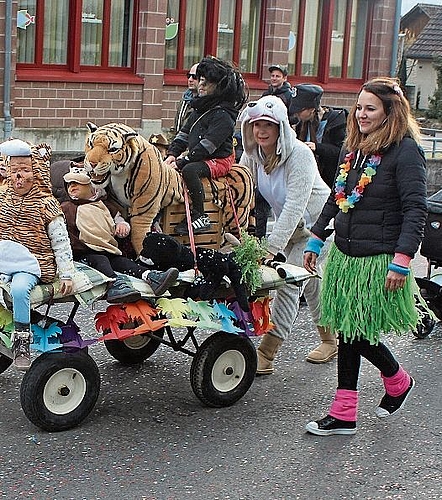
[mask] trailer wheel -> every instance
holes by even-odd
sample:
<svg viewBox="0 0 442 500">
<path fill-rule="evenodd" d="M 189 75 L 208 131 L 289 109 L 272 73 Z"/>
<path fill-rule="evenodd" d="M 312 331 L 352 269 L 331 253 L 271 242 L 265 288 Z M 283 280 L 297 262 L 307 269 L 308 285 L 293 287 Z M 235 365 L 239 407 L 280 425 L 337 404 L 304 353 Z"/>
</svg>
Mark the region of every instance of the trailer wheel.
<svg viewBox="0 0 442 500">
<path fill-rule="evenodd" d="M 191 386 L 196 396 L 205 404 L 212 407 L 226 407 L 232 405 L 246 393 L 254 381 L 257 367 L 257 358 L 255 348 L 249 338 L 225 332 L 217 332 L 204 341 L 199 347 L 193 359 L 190 372 Z"/>
<path fill-rule="evenodd" d="M 416 338 L 423 339 L 427 337 L 432 331 L 433 330 L 436 323 L 436 322 L 433 318 L 426 314 L 422 320 L 422 323 L 417 325 L 416 330 L 413 331 L 413 333 Z"/>
<path fill-rule="evenodd" d="M 128 365 L 132 365 L 141 363 L 153 355 L 161 344 L 159 340 L 153 338 L 146 334 L 142 334 L 126 338 L 122 341 L 118 340 L 105 340 L 104 343 L 107 350 L 114 358 L 123 364 Z M 155 335 L 162 338 L 164 335 L 164 328 L 155 331 Z"/>
<path fill-rule="evenodd" d="M 31 367 L 25 374 L 21 383 L 20 396 L 22 408 L 28 419 L 37 426 L 48 431 L 62 431 L 75 427 L 87 417 L 94 407 L 99 395 L 100 387 L 100 376 L 98 368 L 94 360 L 85 352 L 79 350 L 75 352 L 51 352 L 45 353 L 36 358 Z"/>
<path fill-rule="evenodd" d="M 0 373 L 2 373 L 12 364 L 13 360 L 10 358 L 2 354 L 0 354 Z"/>
</svg>

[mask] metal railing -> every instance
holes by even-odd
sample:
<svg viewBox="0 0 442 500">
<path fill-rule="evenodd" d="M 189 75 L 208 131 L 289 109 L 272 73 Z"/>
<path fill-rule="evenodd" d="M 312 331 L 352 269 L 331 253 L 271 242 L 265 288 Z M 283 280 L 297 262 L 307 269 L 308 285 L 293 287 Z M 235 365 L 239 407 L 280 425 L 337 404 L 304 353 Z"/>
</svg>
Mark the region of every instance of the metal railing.
<svg viewBox="0 0 442 500">
<path fill-rule="evenodd" d="M 421 128 L 422 141 L 422 145 L 427 157 L 434 158 L 439 154 L 442 154 L 442 130 L 438 129 L 426 128 Z"/>
</svg>

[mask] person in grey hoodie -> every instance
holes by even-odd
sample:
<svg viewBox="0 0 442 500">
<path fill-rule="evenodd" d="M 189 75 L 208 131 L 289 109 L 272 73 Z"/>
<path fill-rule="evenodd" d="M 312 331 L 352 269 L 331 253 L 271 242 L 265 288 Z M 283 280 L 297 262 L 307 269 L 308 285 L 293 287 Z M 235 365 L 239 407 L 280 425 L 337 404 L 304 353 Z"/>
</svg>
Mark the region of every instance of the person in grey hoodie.
<svg viewBox="0 0 442 500">
<path fill-rule="evenodd" d="M 268 238 L 268 258 L 273 258 L 279 251 L 285 255 L 288 263 L 303 266 L 303 249 L 309 238 L 309 228 L 321 211 L 328 197 L 330 190 L 320 176 L 314 155 L 307 145 L 298 140 L 295 132 L 290 126 L 287 109 L 282 100 L 274 96 L 265 96 L 254 102 L 250 102 L 240 115 L 244 151 L 240 163 L 250 168 L 257 187 L 274 211 L 276 218 L 273 228 Z M 272 320 L 275 325 L 274 329 L 264 336 L 258 348 L 258 362 L 257 375 L 271 374 L 274 370 L 273 361 L 281 345 L 289 336 L 298 312 L 300 295 L 303 291 L 315 325 L 319 322 L 320 314 L 319 302 L 320 280 L 313 277 L 301 287 L 288 284 L 278 288 L 272 309 Z M 319 359 L 328 361 L 337 355 L 336 338 L 326 328 L 317 326 L 321 338 L 320 353 L 310 353 L 307 360 L 313 362 Z"/>
</svg>

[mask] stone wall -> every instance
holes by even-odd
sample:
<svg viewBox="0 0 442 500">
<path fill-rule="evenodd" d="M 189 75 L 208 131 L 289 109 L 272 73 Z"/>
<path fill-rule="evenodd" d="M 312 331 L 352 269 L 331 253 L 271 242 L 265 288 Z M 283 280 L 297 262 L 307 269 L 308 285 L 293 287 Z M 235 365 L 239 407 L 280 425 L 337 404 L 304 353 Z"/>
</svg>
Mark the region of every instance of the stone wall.
<svg viewBox="0 0 442 500">
<path fill-rule="evenodd" d="M 431 195 L 438 191 L 442 188 L 442 159 L 428 159 L 427 162 L 427 180 L 428 194 Z"/>
</svg>

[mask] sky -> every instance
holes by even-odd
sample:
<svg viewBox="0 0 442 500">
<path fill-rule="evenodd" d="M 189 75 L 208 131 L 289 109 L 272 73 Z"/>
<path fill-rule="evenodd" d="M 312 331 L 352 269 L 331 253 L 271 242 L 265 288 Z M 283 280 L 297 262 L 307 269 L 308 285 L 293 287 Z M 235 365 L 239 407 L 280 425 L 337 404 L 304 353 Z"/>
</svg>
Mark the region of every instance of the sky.
<svg viewBox="0 0 442 500">
<path fill-rule="evenodd" d="M 410 10 L 418 3 L 423 3 L 437 5 L 441 5 L 442 7 L 442 0 L 425 0 L 418 2 L 414 0 L 402 0 L 401 16 L 405 14 Z"/>
</svg>

